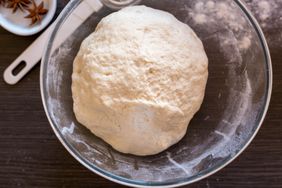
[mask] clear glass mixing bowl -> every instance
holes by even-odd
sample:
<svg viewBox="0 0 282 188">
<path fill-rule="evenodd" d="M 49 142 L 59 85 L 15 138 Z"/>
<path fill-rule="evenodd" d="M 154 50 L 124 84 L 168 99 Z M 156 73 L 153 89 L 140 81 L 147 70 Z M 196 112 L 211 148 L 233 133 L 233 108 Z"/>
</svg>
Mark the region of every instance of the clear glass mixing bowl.
<svg viewBox="0 0 282 188">
<path fill-rule="evenodd" d="M 82 40 L 94 30 L 98 22 L 104 17 L 122 6 L 130 4 L 132 0 L 121 1 L 109 0 L 100 1 L 96 0 L 74 0 L 69 3 L 60 16 L 46 48 L 41 67 L 41 90 L 43 102 L 47 116 L 54 131 L 59 139 L 69 152 L 82 164 L 92 171 L 106 178 L 119 183 L 132 186 L 151 186 L 172 187 L 192 183 L 214 173 L 229 163 L 244 150 L 254 137 L 262 123 L 267 110 L 271 94 L 272 78 L 271 60 L 266 42 L 262 32 L 256 21 L 240 0 L 142 0 L 133 2 L 170 12 L 183 22 L 191 26 L 203 42 L 209 61 L 209 75 L 204 102 L 200 110 L 190 123 L 186 136 L 178 143 L 160 154 L 146 157 L 139 157 L 120 153 L 116 151 L 77 122 L 72 109 L 71 78 L 73 60 L 79 49 Z M 80 26 L 74 29 L 76 24 L 82 22 Z"/>
</svg>

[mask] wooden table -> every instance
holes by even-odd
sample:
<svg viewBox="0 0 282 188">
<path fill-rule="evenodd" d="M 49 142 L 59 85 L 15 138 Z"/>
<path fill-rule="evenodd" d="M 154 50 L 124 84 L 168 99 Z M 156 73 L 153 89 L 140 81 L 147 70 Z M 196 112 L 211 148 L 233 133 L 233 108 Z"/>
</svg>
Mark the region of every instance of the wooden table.
<svg viewBox="0 0 282 188">
<path fill-rule="evenodd" d="M 11 86 L 4 83 L 2 76 L 0 78 L 0 187 L 114 187 L 122 187 L 103 178 L 91 172 L 81 165 L 65 150 L 56 137 L 48 123 L 41 101 L 39 85 L 39 71 L 40 67 L 38 63 L 34 68 L 22 81 L 15 86 Z M 274 78 L 273 91 L 271 103 L 268 113 L 260 131 L 252 143 L 235 161 L 219 172 L 210 177 L 186 187 L 192 188 L 213 187 L 220 187 L 225 188 L 234 187 L 259 187 L 263 188 L 268 187 L 282 187 L 282 19 L 281 23 L 264 29 L 270 48 L 273 64 Z M 5 68 L 38 36 L 26 37 L 18 37 L 0 28 L 0 74 L 2 75 Z M 60 0 L 58 12 L 60 11 L 67 1 Z"/>
</svg>

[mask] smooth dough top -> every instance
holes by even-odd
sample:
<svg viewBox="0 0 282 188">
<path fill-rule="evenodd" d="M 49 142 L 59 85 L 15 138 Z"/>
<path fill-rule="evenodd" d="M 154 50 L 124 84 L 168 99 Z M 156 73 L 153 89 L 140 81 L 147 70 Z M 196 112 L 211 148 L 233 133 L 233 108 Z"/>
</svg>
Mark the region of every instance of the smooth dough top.
<svg viewBox="0 0 282 188">
<path fill-rule="evenodd" d="M 185 135 L 187 127 L 194 114 L 198 111 L 203 100 L 208 74 L 208 60 L 205 52 L 202 43 L 190 27 L 182 23 L 169 13 L 144 6 L 134 6 L 125 8 L 102 19 L 93 33 L 84 40 L 73 64 L 72 84 L 73 106 L 75 115 L 78 121 L 117 150 L 124 153 L 139 155 L 151 155 L 161 152 L 177 142 Z"/>
</svg>

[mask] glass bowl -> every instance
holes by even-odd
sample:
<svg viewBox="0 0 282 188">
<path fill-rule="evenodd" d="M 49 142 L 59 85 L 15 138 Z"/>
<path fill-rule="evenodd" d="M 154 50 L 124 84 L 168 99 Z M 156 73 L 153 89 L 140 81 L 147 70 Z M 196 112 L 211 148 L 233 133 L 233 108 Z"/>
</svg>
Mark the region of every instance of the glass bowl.
<svg viewBox="0 0 282 188">
<path fill-rule="evenodd" d="M 97 0 L 76 0 L 70 2 L 59 17 L 46 48 L 41 67 L 41 94 L 46 113 L 54 132 L 65 147 L 79 162 L 92 171 L 106 178 L 121 184 L 132 186 L 163 187 L 170 187 L 188 184 L 204 178 L 218 171 L 237 157 L 249 144 L 256 134 L 264 118 L 269 104 L 272 84 L 272 72 L 269 51 L 263 34 L 257 22 L 243 3 L 238 0 L 200 0 L 196 1 L 190 0 L 163 0 L 117 1 L 113 4 L 114 0 L 105 0 L 101 2 Z M 204 102 L 200 110 L 191 121 L 186 135 L 180 142 L 161 153 L 153 156 L 141 157 L 120 153 L 116 151 L 103 141 L 95 136 L 87 129 L 76 121 L 73 111 L 73 103 L 71 91 L 71 78 L 73 61 L 84 38 L 93 32 L 98 22 L 105 16 L 119 8 L 130 3 L 137 3 L 170 12 L 181 21 L 191 26 L 203 42 L 209 61 L 209 75 Z M 74 26 L 81 21 L 78 27 Z"/>
</svg>

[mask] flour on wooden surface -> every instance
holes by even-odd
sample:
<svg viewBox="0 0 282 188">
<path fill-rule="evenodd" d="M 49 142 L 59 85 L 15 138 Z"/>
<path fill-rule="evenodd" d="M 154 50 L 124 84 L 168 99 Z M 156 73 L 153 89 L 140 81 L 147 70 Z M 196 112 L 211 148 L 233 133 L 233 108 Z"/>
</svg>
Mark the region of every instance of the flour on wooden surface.
<svg viewBox="0 0 282 188">
<path fill-rule="evenodd" d="M 194 24 L 202 25 L 206 27 L 213 27 L 219 24 L 226 25 L 226 29 L 232 31 L 238 35 L 236 38 L 240 50 L 247 50 L 251 46 L 252 36 L 244 29 L 247 23 L 245 18 L 242 16 L 242 12 L 240 12 L 236 4 L 230 0 L 222 1 L 216 1 L 212 0 L 208 1 L 204 0 L 199 0 L 194 3 L 193 7 L 184 6 L 185 11 L 189 13 L 190 18 L 196 23 Z M 226 40 L 226 44 L 230 39 L 229 36 L 225 36 L 227 37 L 221 39 Z"/>
<path fill-rule="evenodd" d="M 272 27 L 275 25 L 275 20 L 280 19 L 281 21 L 282 17 L 281 11 L 282 5 L 282 1 L 280 0 L 245 0 L 246 4 L 247 4 L 251 11 L 259 22 L 263 28 Z"/>
<path fill-rule="evenodd" d="M 269 46 L 274 48 L 281 48 L 282 44 L 282 31 L 281 33 L 282 27 L 282 1 L 280 0 L 245 0 L 245 1 L 247 5 L 258 21 L 262 28 L 266 37 Z"/>
</svg>

